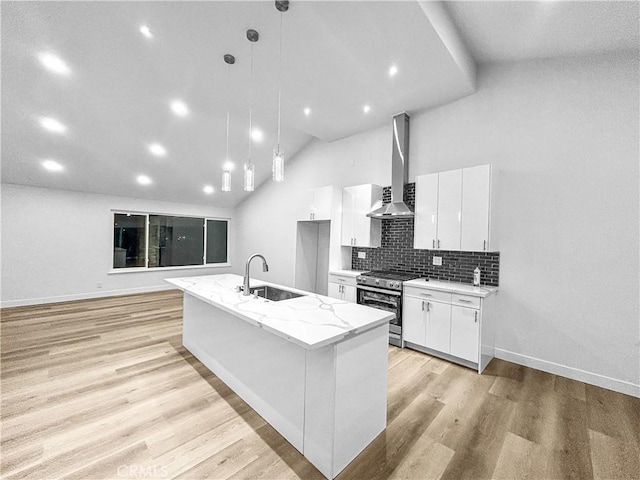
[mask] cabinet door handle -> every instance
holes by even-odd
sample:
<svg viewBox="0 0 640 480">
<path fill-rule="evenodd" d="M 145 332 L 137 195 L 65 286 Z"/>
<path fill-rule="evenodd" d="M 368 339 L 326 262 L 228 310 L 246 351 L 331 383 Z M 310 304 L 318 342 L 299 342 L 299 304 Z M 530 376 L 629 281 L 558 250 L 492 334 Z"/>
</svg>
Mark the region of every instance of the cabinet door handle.
<svg viewBox="0 0 640 480">
<path fill-rule="evenodd" d="M 427 312 L 431 311 L 430 310 L 430 302 L 427 302 Z"/>
<path fill-rule="evenodd" d="M 440 239 L 438 239 L 437 242 L 437 247 L 439 250 L 440 246 Z"/>
<path fill-rule="evenodd" d="M 357 238 L 354 238 L 354 246 L 358 245 L 357 244 Z"/>
<path fill-rule="evenodd" d="M 478 321 L 478 311 L 475 311 L 474 315 L 475 321 L 476 324 Z"/>
<path fill-rule="evenodd" d="M 435 239 L 433 239 L 432 242 L 432 248 L 435 249 Z"/>
<path fill-rule="evenodd" d="M 424 301 L 420 302 L 422 303 L 422 311 L 426 310 L 425 309 L 425 303 Z"/>
<path fill-rule="evenodd" d="M 471 300 L 463 299 L 459 298 L 458 301 L 465 303 L 472 303 L 472 301 Z"/>
<path fill-rule="evenodd" d="M 487 241 L 485 239 L 483 242 L 483 251 L 486 251 L 486 245 Z"/>
</svg>

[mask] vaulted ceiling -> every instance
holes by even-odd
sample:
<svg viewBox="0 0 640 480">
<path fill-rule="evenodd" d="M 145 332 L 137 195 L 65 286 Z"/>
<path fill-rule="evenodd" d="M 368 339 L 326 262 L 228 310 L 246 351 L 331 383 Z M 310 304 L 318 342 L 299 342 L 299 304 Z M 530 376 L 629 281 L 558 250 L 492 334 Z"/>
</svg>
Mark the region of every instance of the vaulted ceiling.
<svg viewBox="0 0 640 480">
<path fill-rule="evenodd" d="M 251 108 L 253 127 L 263 134 L 251 143 L 251 157 L 256 169 L 256 186 L 271 179 L 271 153 L 277 142 L 278 90 L 282 93 L 281 144 L 289 160 L 311 140 L 331 141 L 389 123 L 392 115 L 401 111 L 414 113 L 469 95 L 475 90 L 474 63 L 585 54 L 638 48 L 638 4 L 634 2 L 437 2 L 433 1 L 369 2 L 292 1 L 288 12 L 281 14 L 272 1 L 180 2 L 2 2 L 2 182 L 154 199 L 233 207 L 250 193 L 242 191 L 242 165 L 249 157 L 249 113 Z M 234 164 L 231 193 L 220 192 L 222 168 L 226 157 L 227 112 L 229 116 L 229 156 Z M 251 44 L 245 36 L 249 28 L 259 31 L 260 40 L 253 44 L 253 83 L 251 72 Z M 55 160 L 62 170 L 51 171 L 42 167 L 45 160 Z M 172 110 L 173 100 L 185 104 L 181 116 Z M 222 60 L 225 54 L 235 55 L 236 63 L 230 67 Z M 152 183 L 143 186 L 136 181 L 139 175 L 146 175 Z M 278 56 L 282 20 L 282 64 Z M 202 192 L 205 185 L 213 186 L 213 194 Z M 65 64 L 51 64 L 53 55 Z"/>
</svg>

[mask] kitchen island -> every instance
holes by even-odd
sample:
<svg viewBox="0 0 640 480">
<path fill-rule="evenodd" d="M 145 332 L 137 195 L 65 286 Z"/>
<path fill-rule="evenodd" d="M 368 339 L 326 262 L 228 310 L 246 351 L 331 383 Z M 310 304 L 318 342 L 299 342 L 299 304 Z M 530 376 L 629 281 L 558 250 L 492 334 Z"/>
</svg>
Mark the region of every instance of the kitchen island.
<svg viewBox="0 0 640 480">
<path fill-rule="evenodd" d="M 244 282 L 241 276 L 229 274 L 207 276 L 176 278 L 166 280 L 184 291 L 183 345 L 197 358 L 232 389 L 281 434 L 328 478 L 333 478 L 341 471 L 386 427 L 388 323 L 394 314 L 349 302 L 288 288 L 302 296 L 281 301 L 271 301 L 244 295 L 236 289 Z M 252 285 L 285 288 L 268 282 L 252 280 Z"/>
</svg>

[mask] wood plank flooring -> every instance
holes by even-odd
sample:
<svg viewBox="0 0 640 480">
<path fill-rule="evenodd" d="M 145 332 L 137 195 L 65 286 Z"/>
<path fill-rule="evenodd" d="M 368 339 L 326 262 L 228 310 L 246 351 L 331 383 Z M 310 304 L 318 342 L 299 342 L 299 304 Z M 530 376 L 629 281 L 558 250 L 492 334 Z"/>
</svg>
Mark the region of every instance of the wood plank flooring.
<svg viewBox="0 0 640 480">
<path fill-rule="evenodd" d="M 142 479 L 323 479 L 312 465 L 233 392 L 181 346 L 182 293 L 166 292 L 1 310 L 1 416 L 2 478 L 11 479 Z M 417 352 L 389 347 L 388 428 L 338 476 L 339 480 L 398 479 L 591 479 L 640 479 L 640 399 L 635 398 L 495 359 L 483 374 Z"/>
</svg>

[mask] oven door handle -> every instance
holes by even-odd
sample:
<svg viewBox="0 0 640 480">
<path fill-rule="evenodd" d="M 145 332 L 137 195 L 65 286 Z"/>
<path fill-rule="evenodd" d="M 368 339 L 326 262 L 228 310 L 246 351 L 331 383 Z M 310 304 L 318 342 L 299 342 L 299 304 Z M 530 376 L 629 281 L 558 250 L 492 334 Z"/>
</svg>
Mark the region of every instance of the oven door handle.
<svg viewBox="0 0 640 480">
<path fill-rule="evenodd" d="M 397 302 L 389 301 L 390 300 L 376 299 L 369 299 L 373 302 L 377 302 L 382 303 L 389 305 L 393 307 L 397 307 Z"/>
<path fill-rule="evenodd" d="M 374 292 L 400 297 L 402 294 L 401 292 L 386 290 L 378 288 L 371 287 L 358 285 L 357 289 Z"/>
</svg>

